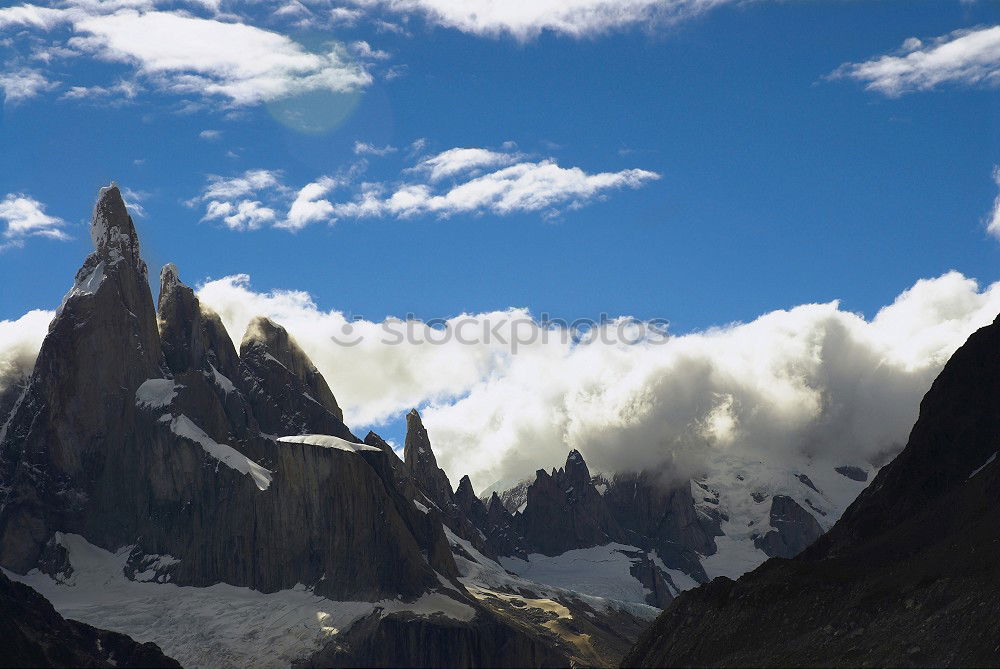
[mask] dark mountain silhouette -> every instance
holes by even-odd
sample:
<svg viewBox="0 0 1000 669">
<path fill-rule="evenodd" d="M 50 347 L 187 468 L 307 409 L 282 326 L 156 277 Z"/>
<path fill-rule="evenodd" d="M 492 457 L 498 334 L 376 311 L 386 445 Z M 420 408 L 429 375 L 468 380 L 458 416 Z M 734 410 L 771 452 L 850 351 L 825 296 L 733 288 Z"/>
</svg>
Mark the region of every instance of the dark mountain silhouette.
<svg viewBox="0 0 1000 669">
<path fill-rule="evenodd" d="M 1000 666 L 1000 462 L 1000 318 L 973 334 L 953 356 L 925 396 L 905 450 L 885 466 L 830 531 L 793 560 L 773 559 L 735 582 L 724 577 L 682 595 L 650 626 L 622 666 Z"/>
</svg>

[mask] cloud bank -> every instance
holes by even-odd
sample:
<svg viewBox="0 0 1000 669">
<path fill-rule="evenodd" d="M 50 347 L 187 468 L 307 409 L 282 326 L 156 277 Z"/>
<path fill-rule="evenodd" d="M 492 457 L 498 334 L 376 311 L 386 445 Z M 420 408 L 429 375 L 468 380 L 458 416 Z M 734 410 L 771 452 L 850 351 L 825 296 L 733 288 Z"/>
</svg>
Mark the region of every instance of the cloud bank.
<svg viewBox="0 0 1000 669">
<path fill-rule="evenodd" d="M 893 98 L 910 92 L 930 90 L 946 83 L 969 85 L 996 86 L 1000 81 L 1000 25 L 974 29 L 960 30 L 938 37 L 927 43 L 915 37 L 908 39 L 897 52 L 859 63 L 846 63 L 829 76 L 833 78 L 849 78 L 865 83 L 865 88 Z"/>
<path fill-rule="evenodd" d="M 953 271 L 937 278 L 918 281 L 870 320 L 841 309 L 838 303 L 812 304 L 765 314 L 754 320 L 670 338 L 664 343 L 575 345 L 557 338 L 521 347 L 515 356 L 500 342 L 428 344 L 384 343 L 386 322 L 397 330 L 407 325 L 401 321 L 347 321 L 342 312 L 321 310 L 305 293 L 293 291 L 255 292 L 244 275 L 205 283 L 198 292 L 203 301 L 219 311 L 233 338 L 238 342 L 249 320 L 260 312 L 287 326 L 324 373 L 352 425 L 367 425 L 395 417 L 412 406 L 421 406 L 440 462 L 454 479 L 468 472 L 478 487 L 531 474 L 537 467 L 559 464 L 569 448 L 580 448 L 594 468 L 611 472 L 681 461 L 695 466 L 710 449 L 732 449 L 747 457 L 780 458 L 794 451 L 842 464 L 883 459 L 902 446 L 916 417 L 920 399 L 951 354 L 974 331 L 1000 314 L 1000 282 L 981 289 L 974 280 Z M 463 317 L 473 322 L 506 323 L 506 333 L 531 316 L 522 309 Z M 412 322 L 421 340 L 433 339 L 440 330 Z M 358 341 L 354 346 L 337 345 L 330 339 Z"/>
<path fill-rule="evenodd" d="M 609 472 L 668 465 L 696 468 L 708 457 L 730 452 L 745 458 L 781 461 L 794 451 L 835 465 L 883 460 L 901 448 L 916 417 L 920 399 L 952 353 L 974 331 L 1000 314 L 1000 282 L 984 287 L 955 271 L 916 283 L 869 320 L 842 309 L 836 301 L 767 313 L 754 320 L 671 337 L 664 342 L 574 344 L 559 337 L 536 339 L 513 354 L 505 342 L 532 317 L 524 310 L 458 316 L 446 322 L 449 328 L 460 322 L 489 325 L 500 337 L 490 341 L 427 343 L 441 340 L 444 323 L 348 321 L 343 312 L 321 310 L 304 291 L 255 292 L 245 274 L 204 283 L 197 291 L 202 301 L 219 312 L 233 340 L 239 341 L 251 318 L 263 313 L 289 329 L 327 378 L 350 424 L 356 428 L 394 419 L 413 406 L 421 408 L 439 460 L 454 480 L 468 472 L 478 488 L 531 475 L 536 468 L 561 464 L 569 448 L 581 449 L 594 469 Z M 15 321 L 0 321 L 0 390 L 31 367 L 53 312 L 33 311 Z M 385 331 L 401 332 L 408 328 L 418 336 L 387 341 Z"/>
</svg>

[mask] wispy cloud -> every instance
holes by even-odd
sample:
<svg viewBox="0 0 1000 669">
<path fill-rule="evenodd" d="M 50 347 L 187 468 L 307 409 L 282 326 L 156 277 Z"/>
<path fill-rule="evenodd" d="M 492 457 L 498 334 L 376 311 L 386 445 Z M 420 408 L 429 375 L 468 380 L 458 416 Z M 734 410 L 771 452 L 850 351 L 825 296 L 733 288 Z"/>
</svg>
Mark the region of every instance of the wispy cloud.
<svg viewBox="0 0 1000 669">
<path fill-rule="evenodd" d="M 385 156 L 397 151 L 396 147 L 389 145 L 382 147 L 375 146 L 375 145 L 359 141 L 356 141 L 353 147 L 353 151 L 355 155 L 366 155 Z"/>
<path fill-rule="evenodd" d="M 533 39 L 545 31 L 576 37 L 586 37 L 637 25 L 651 25 L 674 22 L 694 17 L 709 9 L 726 4 L 734 4 L 736 0 L 436 0 L 351 0 L 356 6 L 370 10 L 379 9 L 400 16 L 418 15 L 433 24 L 477 35 L 490 36 L 508 35 L 521 41 Z"/>
<path fill-rule="evenodd" d="M 204 220 L 222 220 L 235 229 L 253 229 L 238 219 L 229 219 L 239 208 L 241 202 L 266 202 L 274 210 L 285 208 L 286 216 L 273 218 L 274 226 L 296 231 L 312 223 L 376 217 L 411 218 L 423 215 L 445 218 L 458 214 L 491 214 L 499 216 L 528 212 L 541 212 L 547 216 L 582 207 L 622 188 L 638 188 L 661 177 L 658 173 L 641 169 L 589 173 L 578 167 L 562 167 L 552 158 L 533 160 L 509 145 L 502 151 L 483 148 L 455 148 L 421 159 L 401 170 L 399 181 L 355 183 L 357 173 L 366 164 L 364 160 L 334 176 L 324 175 L 300 188 L 290 188 L 283 183 L 279 171 L 251 170 L 235 177 L 210 176 L 203 193 L 187 203 L 192 206 L 200 202 L 206 205 Z M 396 151 L 394 147 L 377 148 L 358 142 L 354 147 L 357 154 L 375 153 L 382 155 Z M 353 189 L 353 195 L 343 201 L 330 196 L 337 188 Z M 271 219 L 254 220 L 258 226 Z"/>
<path fill-rule="evenodd" d="M 41 71 L 33 68 L 23 68 L 0 73 L 0 89 L 4 91 L 5 103 L 17 103 L 34 97 L 44 92 L 52 90 L 59 85 L 54 82 L 49 81 Z"/>
<path fill-rule="evenodd" d="M 930 90 L 945 83 L 995 86 L 1000 83 L 1000 25 L 980 28 L 960 30 L 936 38 L 927 43 L 915 37 L 906 40 L 897 52 L 859 63 L 846 63 L 831 74 L 830 78 L 850 78 L 865 83 L 865 88 L 893 98 L 910 92 Z"/>
<path fill-rule="evenodd" d="M 71 239 L 62 229 L 65 223 L 62 219 L 46 214 L 44 204 L 22 193 L 8 193 L 0 203 L 0 220 L 6 223 L 0 244 L 0 250 L 15 247 L 22 247 L 29 237 L 38 236 L 61 240 Z"/>
<path fill-rule="evenodd" d="M 23 29 L 45 33 L 62 26 L 70 30 L 68 40 L 60 33 L 51 37 L 42 50 L 52 58 L 62 53 L 85 55 L 101 61 L 120 63 L 133 68 L 135 76 L 159 91 L 222 101 L 231 106 L 248 106 L 312 91 L 348 92 L 368 86 L 373 81 L 365 62 L 385 59 L 388 55 L 361 41 L 348 46 L 329 42 L 321 52 L 309 51 L 288 36 L 244 22 L 245 18 L 218 15 L 218 2 L 196 2 L 212 13 L 212 17 L 198 16 L 182 9 L 160 10 L 155 0 L 96 2 L 88 0 L 69 0 L 54 7 L 28 5 L 0 10 L 0 28 Z M 71 87 L 68 98 L 88 97 L 110 89 L 99 87 Z M 36 33 L 32 37 L 36 45 L 40 38 Z"/>
</svg>

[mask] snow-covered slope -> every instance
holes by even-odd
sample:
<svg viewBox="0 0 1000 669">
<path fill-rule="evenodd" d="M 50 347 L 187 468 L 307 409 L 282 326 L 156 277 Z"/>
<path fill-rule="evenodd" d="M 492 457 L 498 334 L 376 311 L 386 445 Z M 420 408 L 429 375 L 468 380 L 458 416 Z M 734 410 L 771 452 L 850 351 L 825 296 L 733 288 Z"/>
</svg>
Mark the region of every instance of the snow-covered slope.
<svg viewBox="0 0 1000 669">
<path fill-rule="evenodd" d="M 131 580 L 124 574 L 133 546 L 112 553 L 94 546 L 78 535 L 58 534 L 56 542 L 66 550 L 73 572 L 67 577 L 57 579 L 35 570 L 24 576 L 3 570 L 11 579 L 25 583 L 44 595 L 64 617 L 128 634 L 138 641 L 153 641 L 185 667 L 216 667 L 223 666 L 264 667 L 285 666 L 307 657 L 360 619 L 380 609 L 383 615 L 405 611 L 417 616 L 441 616 L 468 623 L 475 614 L 473 608 L 440 592 L 428 593 L 408 604 L 397 599 L 374 602 L 336 601 L 318 596 L 303 585 L 269 594 L 221 583 L 205 587 L 178 586 L 170 583 L 143 582 L 144 574 L 136 574 L 137 580 Z M 161 564 L 172 559 L 168 556 L 156 556 Z"/>
</svg>

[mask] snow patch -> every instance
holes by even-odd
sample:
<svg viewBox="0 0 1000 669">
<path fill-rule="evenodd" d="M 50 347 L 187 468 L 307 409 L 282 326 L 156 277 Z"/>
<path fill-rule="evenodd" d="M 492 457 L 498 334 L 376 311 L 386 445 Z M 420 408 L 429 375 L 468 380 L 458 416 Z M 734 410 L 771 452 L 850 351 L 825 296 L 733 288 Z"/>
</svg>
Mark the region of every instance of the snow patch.
<svg viewBox="0 0 1000 669">
<path fill-rule="evenodd" d="M 135 400 L 137 406 L 157 409 L 169 406 L 177 394 L 177 390 L 184 387 L 170 379 L 159 378 L 145 380 L 136 391 Z"/>
<path fill-rule="evenodd" d="M 246 475 L 250 475 L 259 489 L 263 491 L 267 489 L 272 481 L 272 472 L 258 464 L 230 446 L 216 442 L 183 414 L 174 417 L 169 414 L 165 414 L 160 418 L 160 422 L 169 423 L 170 429 L 178 436 L 198 443 L 209 455 L 232 469 Z"/>
<path fill-rule="evenodd" d="M 381 452 L 381 449 L 364 444 L 350 442 L 341 438 L 329 435 L 296 435 L 279 437 L 276 441 L 286 443 L 296 443 L 312 445 L 327 448 L 332 448 L 349 452 L 370 451 Z"/>
<path fill-rule="evenodd" d="M 615 543 L 602 546 L 571 550 L 554 557 L 538 554 L 530 554 L 527 561 L 516 558 L 500 558 L 501 564 L 514 574 L 533 581 L 607 599 L 644 603 L 651 591 L 644 587 L 630 572 L 635 560 L 621 551 L 642 552 L 639 548 Z"/>
<path fill-rule="evenodd" d="M 227 395 L 235 391 L 235 387 L 229 378 L 220 373 L 214 366 L 209 364 L 213 377 L 214 381 Z"/>
<path fill-rule="evenodd" d="M 425 514 L 429 513 L 430 509 L 428 507 L 416 500 L 413 500 L 413 504 L 414 504 L 416 508 Z"/>
</svg>

